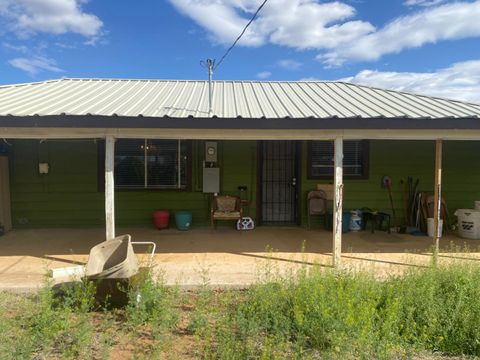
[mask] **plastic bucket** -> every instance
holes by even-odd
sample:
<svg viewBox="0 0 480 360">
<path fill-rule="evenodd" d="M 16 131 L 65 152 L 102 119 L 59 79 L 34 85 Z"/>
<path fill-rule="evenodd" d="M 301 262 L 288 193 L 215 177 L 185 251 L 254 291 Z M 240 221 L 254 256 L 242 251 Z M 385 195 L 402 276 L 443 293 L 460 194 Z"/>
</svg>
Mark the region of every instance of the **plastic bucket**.
<svg viewBox="0 0 480 360">
<path fill-rule="evenodd" d="M 343 212 L 342 217 L 342 233 L 345 233 L 350 231 L 351 213 L 349 212 Z"/>
<path fill-rule="evenodd" d="M 192 222 L 192 212 L 190 211 L 177 211 L 175 215 L 176 225 L 178 230 L 180 230 L 185 231 L 190 229 Z"/>
<path fill-rule="evenodd" d="M 357 232 L 361 230 L 362 228 L 362 221 L 361 212 L 357 210 L 352 210 L 351 213 L 351 217 L 350 221 L 349 230 L 353 232 Z"/>
<path fill-rule="evenodd" d="M 471 209 L 457 209 L 454 214 L 454 215 L 458 217 L 458 235 L 463 238 L 472 239 L 476 240 L 480 239 L 480 211 Z"/>
<path fill-rule="evenodd" d="M 169 224 L 170 212 L 165 210 L 158 210 L 153 213 L 153 220 L 156 227 L 160 230 L 167 228 Z"/>
<path fill-rule="evenodd" d="M 427 228 L 428 236 L 431 237 L 435 237 L 435 223 L 434 218 L 428 218 L 427 221 Z M 439 236 L 441 237 L 442 236 L 443 226 L 443 220 L 441 219 L 439 220 L 440 224 L 440 232 Z"/>
</svg>

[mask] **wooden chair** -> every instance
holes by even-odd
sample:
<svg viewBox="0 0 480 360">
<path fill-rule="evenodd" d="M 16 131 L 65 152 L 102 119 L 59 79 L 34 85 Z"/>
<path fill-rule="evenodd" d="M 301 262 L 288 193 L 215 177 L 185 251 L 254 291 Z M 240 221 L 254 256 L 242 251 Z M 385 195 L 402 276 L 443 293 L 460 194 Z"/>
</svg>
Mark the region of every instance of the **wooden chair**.
<svg viewBox="0 0 480 360">
<path fill-rule="evenodd" d="M 211 224 L 212 228 L 216 228 L 216 220 L 230 220 L 237 221 L 243 219 L 243 213 L 241 201 L 240 197 L 236 196 L 223 196 L 219 195 L 213 197 L 211 207 Z"/>
<path fill-rule="evenodd" d="M 307 205 L 308 227 L 309 230 L 311 226 L 311 216 L 323 216 L 324 218 L 325 227 L 328 228 L 328 223 L 327 200 L 327 196 L 324 190 L 317 190 L 313 191 L 310 191 L 307 196 Z"/>
</svg>

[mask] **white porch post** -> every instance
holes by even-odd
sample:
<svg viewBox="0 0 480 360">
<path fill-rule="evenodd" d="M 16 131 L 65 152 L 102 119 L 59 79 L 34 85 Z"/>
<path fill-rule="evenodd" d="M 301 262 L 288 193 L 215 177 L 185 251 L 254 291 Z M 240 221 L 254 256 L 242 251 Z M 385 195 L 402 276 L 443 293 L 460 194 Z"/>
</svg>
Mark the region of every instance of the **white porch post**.
<svg viewBox="0 0 480 360">
<path fill-rule="evenodd" d="M 443 143 L 441 139 L 437 139 L 435 145 L 435 183 L 434 202 L 435 200 L 434 209 L 434 234 L 435 238 L 434 253 L 434 263 L 436 263 L 438 258 L 439 248 L 439 243 L 441 235 L 440 223 L 441 215 L 441 202 L 442 194 L 441 196 L 442 174 L 442 151 Z"/>
<path fill-rule="evenodd" d="M 342 225 L 343 188 L 343 138 L 336 138 L 334 142 L 334 199 L 333 229 L 333 265 L 335 268 L 340 266 L 341 260 Z"/>
<path fill-rule="evenodd" d="M 115 238 L 115 215 L 114 192 L 114 156 L 115 138 L 112 136 L 107 136 L 105 142 L 105 208 L 106 230 L 106 240 L 110 240 Z"/>
</svg>

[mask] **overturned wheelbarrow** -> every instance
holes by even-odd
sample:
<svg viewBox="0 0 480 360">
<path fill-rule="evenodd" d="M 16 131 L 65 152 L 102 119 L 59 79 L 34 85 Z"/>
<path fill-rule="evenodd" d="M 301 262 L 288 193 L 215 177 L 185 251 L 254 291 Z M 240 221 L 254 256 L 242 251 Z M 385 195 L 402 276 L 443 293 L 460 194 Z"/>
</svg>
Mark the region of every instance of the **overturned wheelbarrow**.
<svg viewBox="0 0 480 360">
<path fill-rule="evenodd" d="M 97 245 L 91 249 L 88 261 L 86 267 L 86 276 L 90 279 L 127 279 L 138 273 L 139 269 L 138 261 L 134 253 L 130 235 L 123 235 L 110 240 L 108 240 Z"/>
<path fill-rule="evenodd" d="M 91 249 L 88 261 L 86 265 L 85 274 L 88 279 L 96 282 L 97 289 L 96 294 L 97 302 L 102 303 L 108 301 L 113 305 L 122 305 L 128 301 L 128 288 L 130 279 L 139 273 L 139 264 L 136 256 L 133 250 L 133 245 L 139 244 L 152 246 L 151 258 L 152 260 L 155 252 L 156 244 L 152 242 L 131 242 L 131 235 L 123 235 L 110 240 L 108 240 L 97 245 Z"/>
</svg>

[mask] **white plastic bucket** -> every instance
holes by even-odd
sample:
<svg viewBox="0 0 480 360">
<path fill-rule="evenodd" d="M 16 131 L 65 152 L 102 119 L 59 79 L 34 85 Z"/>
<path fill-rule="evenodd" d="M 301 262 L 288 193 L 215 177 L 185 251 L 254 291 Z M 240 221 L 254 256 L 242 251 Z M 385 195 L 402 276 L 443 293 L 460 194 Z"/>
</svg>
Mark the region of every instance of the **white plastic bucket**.
<svg viewBox="0 0 480 360">
<path fill-rule="evenodd" d="M 428 236 L 431 237 L 435 237 L 435 223 L 434 218 L 428 218 L 427 221 L 427 228 Z M 440 224 L 440 232 L 439 236 L 441 237 L 442 236 L 443 226 L 443 220 L 441 219 L 439 220 Z"/>
<path fill-rule="evenodd" d="M 474 202 L 475 210 L 480 210 L 480 201 L 476 201 Z"/>
<path fill-rule="evenodd" d="M 471 209 L 459 209 L 453 214 L 458 217 L 458 235 L 463 238 L 474 239 L 480 239 L 480 211 Z"/>
</svg>

